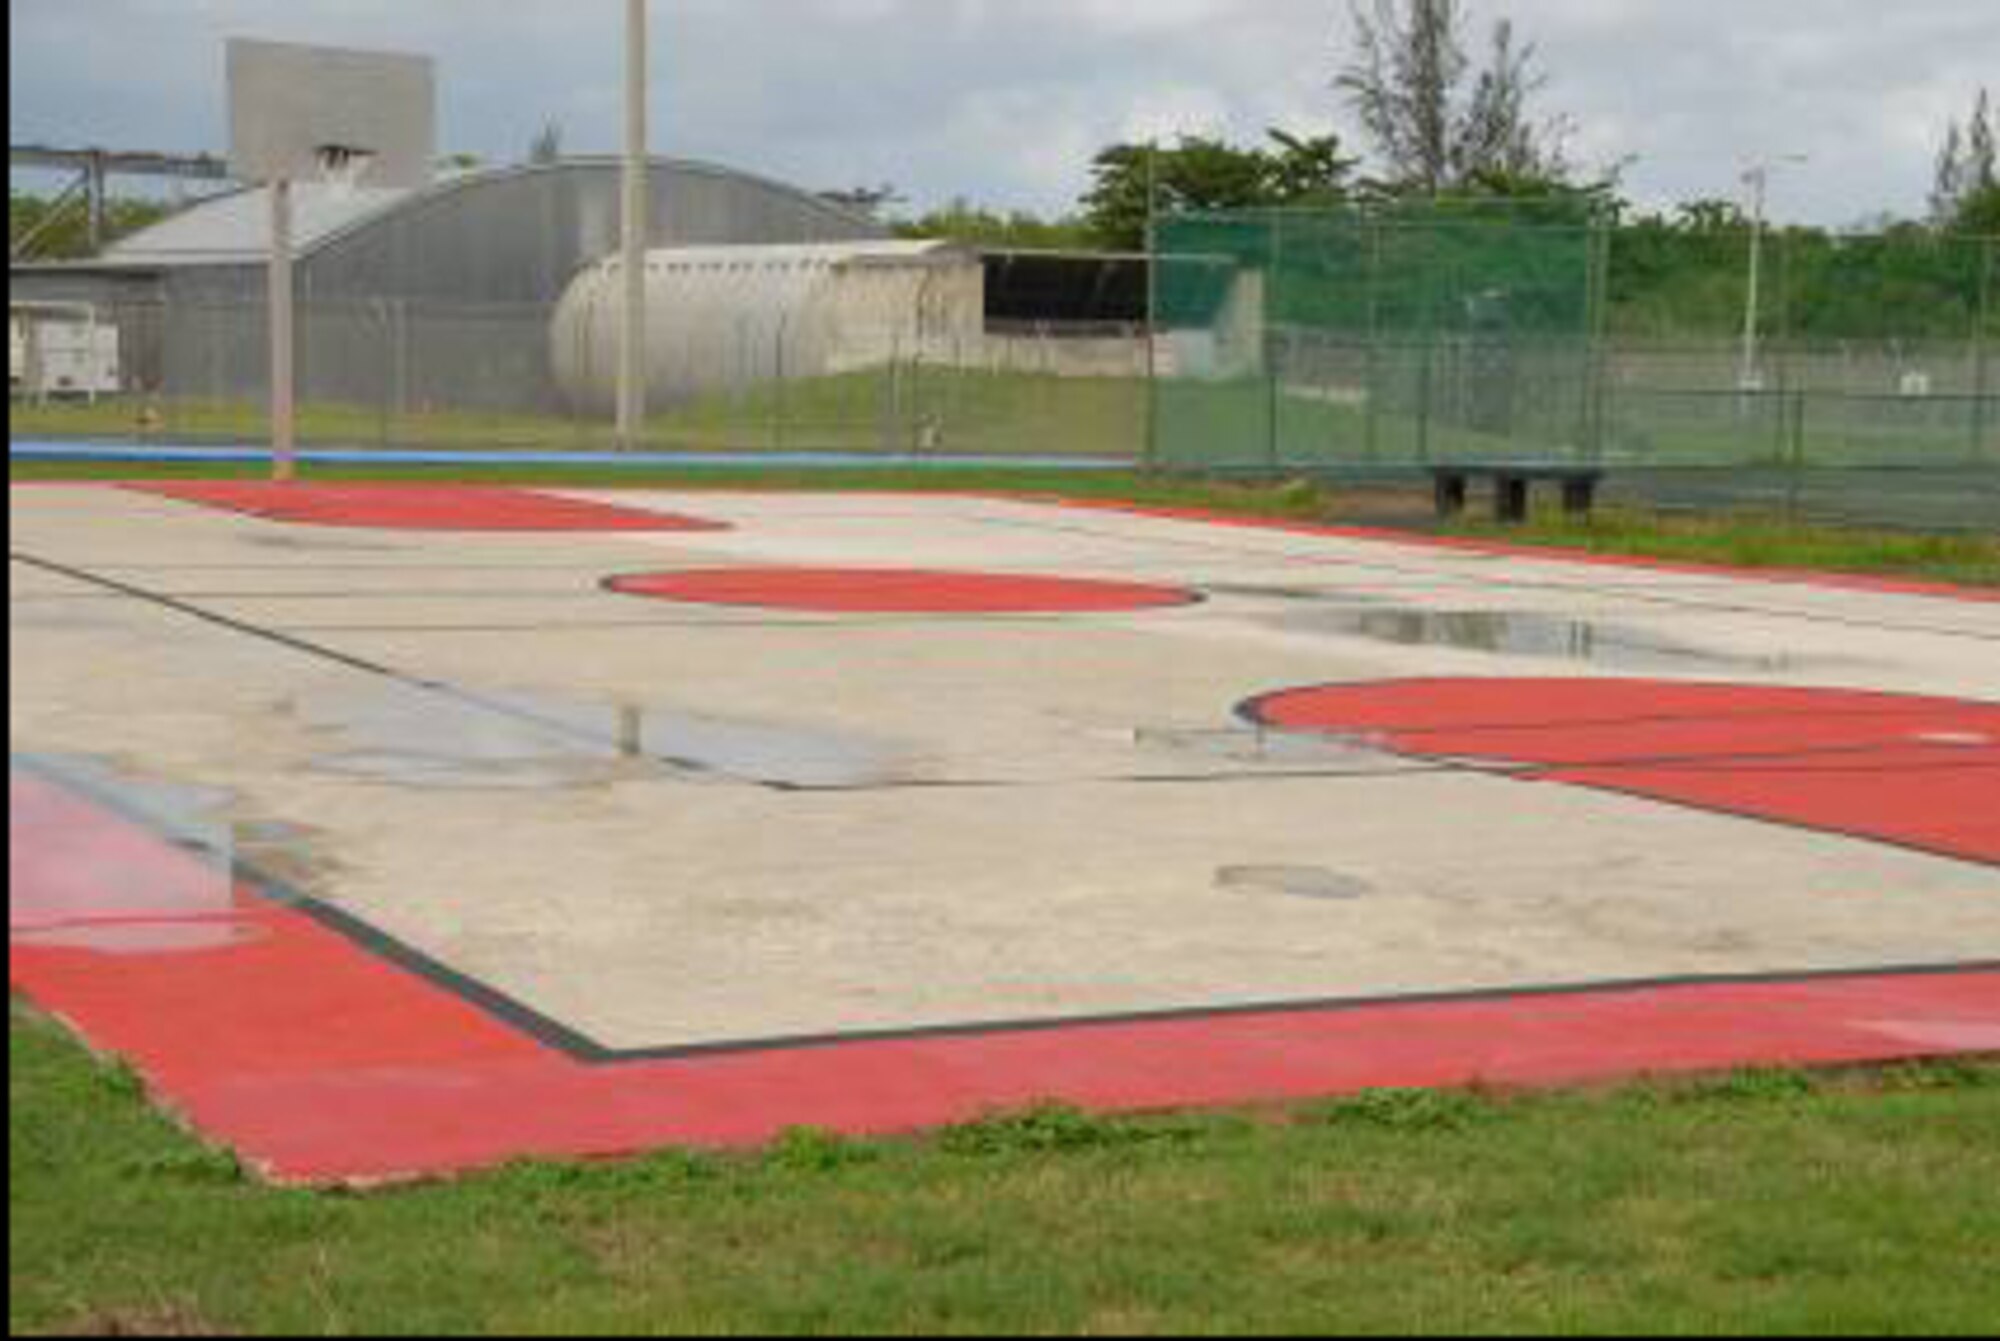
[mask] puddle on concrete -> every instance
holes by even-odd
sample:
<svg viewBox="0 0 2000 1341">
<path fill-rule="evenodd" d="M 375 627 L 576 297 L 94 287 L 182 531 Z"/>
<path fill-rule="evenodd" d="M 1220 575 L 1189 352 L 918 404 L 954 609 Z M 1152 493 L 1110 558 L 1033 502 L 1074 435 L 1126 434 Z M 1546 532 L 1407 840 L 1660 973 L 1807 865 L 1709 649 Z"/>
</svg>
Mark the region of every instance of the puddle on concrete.
<svg viewBox="0 0 2000 1341">
<path fill-rule="evenodd" d="M 10 943 L 31 947 L 85 951 L 115 957 L 168 955 L 207 952 L 237 947 L 268 938 L 268 930 L 253 925 L 226 920 L 93 925 L 89 923 L 11 931 Z"/>
<path fill-rule="evenodd" d="M 1253 893 L 1276 894 L 1290 897 L 1332 902 L 1356 901 L 1369 896 L 1374 889 L 1367 881 L 1323 867 L 1279 865 L 1224 866 L 1217 871 L 1215 882 L 1219 889 Z"/>
<path fill-rule="evenodd" d="M 282 868 L 288 881 L 322 880 L 331 869 L 310 829 L 241 817 L 241 799 L 228 790 L 143 777 L 106 758 L 57 754 L 15 754 L 9 757 L 13 776 L 50 783 L 58 795 L 75 797 L 172 845 L 165 855 L 148 843 L 126 847 L 117 827 L 105 829 L 86 823 L 64 833 L 65 800 L 49 805 L 27 794 L 24 812 L 10 808 L 13 846 L 33 845 L 38 857 L 10 898 L 10 942 L 24 945 L 84 950 L 109 955 L 184 954 L 228 948 L 262 938 L 267 932 L 243 919 L 249 897 L 239 888 L 244 862 L 268 876 Z"/>
<path fill-rule="evenodd" d="M 260 548 L 307 553 L 393 553 L 406 552 L 410 546 L 377 541 L 348 540 L 326 537 L 310 537 L 287 535 L 252 534 L 242 538 L 245 544 Z"/>
<path fill-rule="evenodd" d="M 346 748 L 317 757 L 315 771 L 409 787 L 475 790 L 540 790 L 601 785 L 626 779 L 670 775 L 691 780 L 732 780 L 780 786 L 838 788 L 878 785 L 908 778 L 909 761 L 881 742 L 824 731 L 723 718 L 652 705 L 589 703 L 518 692 L 464 695 L 407 690 L 323 696 L 293 702 L 292 711 L 311 728 L 339 736 Z"/>
<path fill-rule="evenodd" d="M 1380 604 L 1384 597 L 1341 590 L 1334 588 L 1271 584 L 1212 583 L 1202 585 L 1201 590 L 1213 596 L 1225 596 L 1277 601 L 1334 605 L 1372 606 Z"/>
<path fill-rule="evenodd" d="M 1380 769 L 1387 771 L 1409 766 L 1407 762 L 1390 756 L 1385 738 L 1361 734 L 1303 733 L 1280 732 L 1249 725 L 1214 729 L 1136 728 L 1131 735 L 1139 749 L 1234 764 L 1262 765 L 1281 768 Z"/>
<path fill-rule="evenodd" d="M 1290 612 L 1274 621 L 1274 626 L 1288 632 L 1356 638 L 1404 646 L 1446 648 L 1512 656 L 1580 662 L 1626 670 L 1655 671 L 1718 669 L 1774 674 L 1799 670 L 1800 659 L 1788 654 L 1755 655 L 1706 648 L 1612 625 L 1534 612 L 1440 611 L 1409 609 Z"/>
</svg>

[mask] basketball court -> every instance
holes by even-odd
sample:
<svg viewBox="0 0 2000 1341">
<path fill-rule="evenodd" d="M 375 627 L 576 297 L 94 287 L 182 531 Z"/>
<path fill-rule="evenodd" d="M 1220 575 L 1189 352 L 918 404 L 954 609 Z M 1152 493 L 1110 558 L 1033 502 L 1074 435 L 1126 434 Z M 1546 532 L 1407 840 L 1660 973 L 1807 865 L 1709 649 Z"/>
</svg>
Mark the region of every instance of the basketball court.
<svg viewBox="0 0 2000 1341">
<path fill-rule="evenodd" d="M 1270 1102 L 1378 1086 L 1571 1083 L 1744 1065 L 1870 1062 L 2000 1050 L 2000 606 L 1987 594 L 1881 581 L 1730 574 L 1318 528 L 1003 497 L 536 491 L 435 487 L 31 485 L 11 489 L 11 971 L 14 987 L 141 1069 L 163 1102 L 276 1178 L 365 1180 L 437 1172 L 530 1155 L 599 1156 L 676 1143 L 751 1144 L 792 1126 L 902 1132 L 1044 1099 L 1118 1110 Z"/>
</svg>

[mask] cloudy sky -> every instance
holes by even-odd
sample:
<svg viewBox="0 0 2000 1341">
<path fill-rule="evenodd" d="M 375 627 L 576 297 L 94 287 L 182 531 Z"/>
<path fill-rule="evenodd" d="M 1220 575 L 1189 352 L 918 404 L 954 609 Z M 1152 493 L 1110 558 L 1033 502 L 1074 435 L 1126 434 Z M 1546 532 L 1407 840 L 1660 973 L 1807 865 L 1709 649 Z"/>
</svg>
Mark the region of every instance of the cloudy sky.
<svg viewBox="0 0 2000 1341">
<path fill-rule="evenodd" d="M 1090 154 L 1108 141 L 1197 131 L 1252 139 L 1267 125 L 1353 132 L 1329 81 L 1348 45 L 1347 0 L 653 0 L 658 149 L 755 169 L 818 189 L 893 182 L 917 208 L 957 197 L 1047 212 L 1066 209 L 1083 187 Z M 1629 159 L 1627 192 L 1646 205 L 1736 193 L 1743 163 L 1754 156 L 1809 155 L 1774 181 L 1773 212 L 1789 219 L 1844 226 L 1880 212 L 1919 213 L 1945 122 L 1966 113 L 1982 80 L 2000 94 L 2000 0 L 1467 0 L 1479 28 L 1506 14 L 1539 45 L 1551 83 L 1541 106 L 1575 120 L 1577 156 L 1598 165 Z M 559 122 L 571 151 L 617 147 L 622 7 L 618 0 L 10 0 L 10 118 L 13 140 L 183 150 L 225 148 L 221 42 L 230 35 L 420 51 L 439 58 L 444 147 L 506 162 L 521 157 L 541 123 Z"/>
</svg>

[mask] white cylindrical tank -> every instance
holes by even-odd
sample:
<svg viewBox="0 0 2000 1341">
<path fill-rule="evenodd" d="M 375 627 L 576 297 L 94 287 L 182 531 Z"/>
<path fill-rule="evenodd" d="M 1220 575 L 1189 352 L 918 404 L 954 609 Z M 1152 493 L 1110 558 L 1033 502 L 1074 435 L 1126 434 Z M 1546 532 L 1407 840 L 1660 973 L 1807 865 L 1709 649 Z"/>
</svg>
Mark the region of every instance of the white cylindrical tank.
<svg viewBox="0 0 2000 1341">
<path fill-rule="evenodd" d="M 835 375 L 909 358 L 943 359 L 979 338 L 984 324 L 984 270 L 976 253 L 949 243 L 926 241 L 678 248 L 647 254 L 646 342 L 648 403 L 661 407 L 716 393 L 737 393 L 760 383 Z M 606 414 L 615 406 L 623 264 L 614 255 L 583 271 L 560 299 L 552 323 L 552 364 L 558 384 L 574 408 L 585 413 Z"/>
</svg>

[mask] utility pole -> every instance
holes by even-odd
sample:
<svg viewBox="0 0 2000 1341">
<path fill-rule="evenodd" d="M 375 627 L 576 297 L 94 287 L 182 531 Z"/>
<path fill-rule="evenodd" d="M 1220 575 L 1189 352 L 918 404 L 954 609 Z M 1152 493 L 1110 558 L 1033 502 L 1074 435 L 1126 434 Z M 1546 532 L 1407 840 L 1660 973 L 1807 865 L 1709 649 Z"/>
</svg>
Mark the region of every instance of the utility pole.
<svg viewBox="0 0 2000 1341">
<path fill-rule="evenodd" d="M 1739 373 L 1739 390 L 1756 393 L 1764 388 L 1759 363 L 1759 336 L 1763 248 L 1769 183 L 1772 171 L 1779 164 L 1799 164 L 1808 161 L 1805 155 L 1793 153 L 1775 161 L 1761 160 L 1754 163 L 1745 171 L 1743 180 L 1752 189 L 1752 227 L 1748 289 L 1741 369 Z"/>
<path fill-rule="evenodd" d="M 617 441 L 620 448 L 633 449 L 642 445 L 646 410 L 646 254 L 649 236 L 649 202 L 647 0 L 627 0 L 625 124 L 622 225 L 622 259 L 623 301 L 617 396 Z"/>
</svg>

